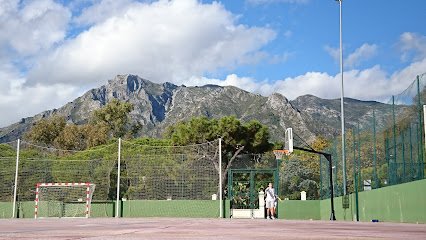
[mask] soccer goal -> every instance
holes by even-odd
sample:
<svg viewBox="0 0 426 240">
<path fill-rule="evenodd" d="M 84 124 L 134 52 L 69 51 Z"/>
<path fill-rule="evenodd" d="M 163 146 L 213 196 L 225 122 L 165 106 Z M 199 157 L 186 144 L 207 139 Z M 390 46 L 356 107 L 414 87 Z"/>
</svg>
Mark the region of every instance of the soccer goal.
<svg viewBox="0 0 426 240">
<path fill-rule="evenodd" d="M 95 184 L 91 183 L 38 183 L 36 186 L 35 209 L 35 218 L 47 218 L 51 217 L 64 218 L 88 218 L 90 215 L 90 210 L 93 193 L 95 189 Z"/>
</svg>

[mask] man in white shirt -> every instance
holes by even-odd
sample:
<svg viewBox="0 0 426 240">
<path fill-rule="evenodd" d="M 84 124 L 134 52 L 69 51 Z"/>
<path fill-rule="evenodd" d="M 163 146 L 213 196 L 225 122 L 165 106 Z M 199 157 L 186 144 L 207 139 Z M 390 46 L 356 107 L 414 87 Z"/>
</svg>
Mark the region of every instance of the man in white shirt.
<svg viewBox="0 0 426 240">
<path fill-rule="evenodd" d="M 274 219 L 275 219 L 274 214 L 275 216 L 274 206 L 275 208 L 275 197 L 276 199 L 275 191 L 271 182 L 269 185 L 265 190 L 266 197 L 265 201 L 266 201 L 267 214 L 267 218 Z"/>
</svg>

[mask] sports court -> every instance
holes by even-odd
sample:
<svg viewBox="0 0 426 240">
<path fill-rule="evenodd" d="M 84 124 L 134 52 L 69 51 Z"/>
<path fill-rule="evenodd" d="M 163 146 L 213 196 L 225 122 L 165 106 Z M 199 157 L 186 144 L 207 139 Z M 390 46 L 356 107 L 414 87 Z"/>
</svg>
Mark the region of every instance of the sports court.
<svg viewBox="0 0 426 240">
<path fill-rule="evenodd" d="M 262 239 L 392 239 L 426 239 L 426 227 L 421 224 L 411 224 L 352 222 L 308 221 L 273 220 L 253 219 L 205 219 L 183 218 L 135 218 L 119 219 L 91 218 L 87 219 L 48 219 L 0 220 L 0 239 Z"/>
<path fill-rule="evenodd" d="M 77 151 L 49 148 L 21 139 L 0 145 L 0 204 L 0 239 L 262 239 L 426 239 L 426 191 L 423 132 L 425 110 L 413 113 L 411 119 L 414 123 L 396 122 L 397 115 L 392 111 L 392 122 L 380 130 L 374 115 L 371 129 L 351 131 L 351 156 L 346 167 L 340 166 L 339 146 L 335 144 L 329 149 L 317 151 L 291 128 L 285 128 L 282 148 L 260 154 L 240 154 L 232 146 L 232 151 L 223 155 L 222 138 L 200 143 L 181 146 L 170 145 L 166 142 L 147 142 L 141 139 L 114 140 L 109 144 L 85 150 Z M 277 202 L 276 207 L 279 220 L 266 220 L 264 190 L 269 184 L 273 184 Z M 307 176 L 298 156 L 293 150 L 316 155 L 308 161 L 315 161 L 316 176 Z M 420 81 L 418 77 L 416 91 L 420 94 Z M 349 184 L 343 184 L 343 176 L 348 176 Z M 418 102 L 417 109 L 422 109 Z M 347 167 L 349 171 L 341 171 Z"/>
</svg>

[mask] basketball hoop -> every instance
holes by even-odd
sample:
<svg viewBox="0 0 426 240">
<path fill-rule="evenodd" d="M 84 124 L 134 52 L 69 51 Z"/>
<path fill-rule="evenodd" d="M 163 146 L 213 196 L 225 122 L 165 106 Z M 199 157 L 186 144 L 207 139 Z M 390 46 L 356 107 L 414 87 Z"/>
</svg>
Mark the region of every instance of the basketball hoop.
<svg viewBox="0 0 426 240">
<path fill-rule="evenodd" d="M 273 151 L 276 158 L 277 159 L 282 159 L 283 156 L 286 155 L 288 156 L 290 154 L 289 150 L 281 149 L 283 150 L 275 150 Z"/>
</svg>

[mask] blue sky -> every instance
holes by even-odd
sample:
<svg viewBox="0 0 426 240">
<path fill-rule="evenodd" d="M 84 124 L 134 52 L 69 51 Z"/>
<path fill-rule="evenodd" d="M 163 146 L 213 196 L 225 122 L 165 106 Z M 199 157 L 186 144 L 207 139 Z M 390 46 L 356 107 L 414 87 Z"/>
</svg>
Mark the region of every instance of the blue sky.
<svg viewBox="0 0 426 240">
<path fill-rule="evenodd" d="M 0 119 L 0 127 L 48 109 L 58 108 L 92 88 L 101 86 L 118 74 L 136 74 L 157 83 L 168 82 L 190 86 L 207 84 L 230 85 L 267 96 L 277 91 L 290 99 L 306 94 L 312 94 L 324 98 L 340 98 L 340 86 L 338 53 L 339 43 L 339 4 L 333 0 L 230 0 L 224 1 L 192 0 L 0 0 L 0 93 L 2 97 L 0 111 L 10 113 Z M 391 95 L 402 91 L 420 74 L 426 72 L 426 0 L 403 1 L 399 0 L 343 0 L 343 35 L 345 72 L 345 96 L 365 100 L 387 101 Z"/>
<path fill-rule="evenodd" d="M 278 54 L 290 53 L 288 60 L 278 64 L 260 64 L 255 66 L 255 70 L 249 67 L 242 67 L 235 71 L 243 76 L 247 71 L 251 71 L 250 75 L 258 79 L 278 79 L 289 76 L 297 76 L 309 71 L 318 71 L 336 74 L 339 70 L 339 62 L 331 57 L 323 47 L 328 46 L 335 48 L 339 48 L 339 4 L 333 0 L 309 0 L 299 4 L 290 4 L 283 1 L 272 1 L 268 4 L 250 4 L 246 1 L 222 1 L 227 9 L 241 16 L 240 22 L 251 26 L 270 26 L 278 32 L 277 37 L 263 49 Z M 401 54 L 397 46 L 401 33 L 410 32 L 426 35 L 426 1 L 412 1 L 408 4 L 399 0 L 391 0 L 387 1 L 379 0 L 374 1 L 368 0 L 344 0 L 343 5 L 343 30 L 344 52 L 346 56 L 354 51 L 365 43 L 378 45 L 377 54 L 373 57 L 360 61 L 358 68 L 366 68 L 378 64 L 390 73 L 407 66 L 410 62 L 400 60 Z"/>
</svg>

